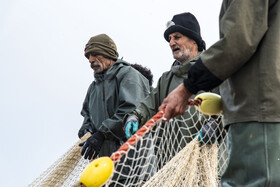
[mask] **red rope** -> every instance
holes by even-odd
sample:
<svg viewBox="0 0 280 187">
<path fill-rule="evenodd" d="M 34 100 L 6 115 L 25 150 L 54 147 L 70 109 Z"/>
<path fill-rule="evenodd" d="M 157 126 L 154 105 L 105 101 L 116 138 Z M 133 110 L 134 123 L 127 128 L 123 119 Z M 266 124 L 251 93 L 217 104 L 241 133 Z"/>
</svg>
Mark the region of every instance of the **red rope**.
<svg viewBox="0 0 280 187">
<path fill-rule="evenodd" d="M 193 105 L 191 106 L 196 105 L 197 106 L 201 104 L 202 100 L 203 99 L 197 98 L 199 99 L 189 99 L 188 101 L 188 105 Z"/>
<path fill-rule="evenodd" d="M 155 115 L 148 121 L 130 138 L 115 152 L 110 157 L 113 162 L 115 162 L 119 161 L 122 156 L 126 154 L 126 153 L 130 148 L 132 146 L 136 145 L 137 142 L 155 126 L 156 126 L 157 122 L 164 120 L 164 110 L 162 111 L 160 111 Z M 197 99 L 195 100 L 192 99 L 188 100 L 188 105 L 198 105 L 201 103 L 201 99 Z"/>
</svg>

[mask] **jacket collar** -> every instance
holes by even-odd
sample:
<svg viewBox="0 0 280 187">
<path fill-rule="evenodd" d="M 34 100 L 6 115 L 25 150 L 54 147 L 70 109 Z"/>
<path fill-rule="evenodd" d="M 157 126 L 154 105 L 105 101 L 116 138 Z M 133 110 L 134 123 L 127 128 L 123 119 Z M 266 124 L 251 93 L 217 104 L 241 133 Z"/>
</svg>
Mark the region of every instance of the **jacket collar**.
<svg viewBox="0 0 280 187">
<path fill-rule="evenodd" d="M 124 66 L 130 65 L 128 63 L 123 60 L 119 59 L 108 69 L 108 70 L 102 73 L 94 74 L 94 75 L 96 82 L 100 82 L 105 80 L 106 79 L 113 79 L 118 72 L 120 68 L 121 69 Z"/>
<path fill-rule="evenodd" d="M 194 58 L 188 60 L 183 63 L 181 63 L 178 61 L 176 59 L 172 65 L 171 70 L 176 76 L 181 77 L 181 76 L 186 74 L 192 64 L 193 65 L 196 61 L 196 59 L 197 61 L 201 53 L 200 51 Z"/>
</svg>

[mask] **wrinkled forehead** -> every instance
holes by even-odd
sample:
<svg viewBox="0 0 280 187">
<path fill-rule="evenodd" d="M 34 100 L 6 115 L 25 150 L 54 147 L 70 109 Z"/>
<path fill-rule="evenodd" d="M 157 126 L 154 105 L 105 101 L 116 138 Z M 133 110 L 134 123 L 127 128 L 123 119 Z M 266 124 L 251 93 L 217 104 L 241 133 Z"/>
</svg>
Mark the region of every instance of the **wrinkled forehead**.
<svg viewBox="0 0 280 187">
<path fill-rule="evenodd" d="M 174 32 L 170 34 L 169 33 L 169 37 L 174 36 L 172 37 L 177 36 L 186 36 L 179 32 Z"/>
<path fill-rule="evenodd" d="M 170 34 L 169 35 L 169 42 L 170 40 L 170 39 L 175 38 L 173 39 L 184 38 L 189 40 L 193 40 L 192 39 L 185 35 L 179 32 L 174 32 Z"/>
</svg>

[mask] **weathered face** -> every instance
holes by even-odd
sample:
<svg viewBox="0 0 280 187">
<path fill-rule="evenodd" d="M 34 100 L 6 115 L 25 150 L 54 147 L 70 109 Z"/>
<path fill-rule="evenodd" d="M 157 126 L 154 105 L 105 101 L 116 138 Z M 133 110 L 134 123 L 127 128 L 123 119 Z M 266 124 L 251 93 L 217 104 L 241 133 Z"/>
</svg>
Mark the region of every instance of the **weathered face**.
<svg viewBox="0 0 280 187">
<path fill-rule="evenodd" d="M 88 57 L 90 64 L 91 67 L 94 71 L 94 73 L 101 73 L 105 71 L 111 67 L 114 61 L 110 59 L 106 58 L 101 55 L 95 55 L 89 54 L 89 59 Z"/>
<path fill-rule="evenodd" d="M 178 32 L 175 32 L 169 35 L 169 44 L 173 54 L 174 59 L 175 59 L 182 63 L 196 56 L 197 54 L 197 45 L 195 41 L 184 35 Z"/>
</svg>

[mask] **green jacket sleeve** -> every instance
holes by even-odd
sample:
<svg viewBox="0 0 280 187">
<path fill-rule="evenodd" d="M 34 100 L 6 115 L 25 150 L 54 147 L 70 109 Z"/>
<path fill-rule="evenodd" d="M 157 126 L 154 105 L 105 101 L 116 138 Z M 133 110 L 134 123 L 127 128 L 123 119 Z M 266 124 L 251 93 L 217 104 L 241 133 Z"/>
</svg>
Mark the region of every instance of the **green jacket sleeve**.
<svg viewBox="0 0 280 187">
<path fill-rule="evenodd" d="M 89 105 L 88 106 L 89 100 L 89 93 L 92 87 L 92 85 L 91 85 L 88 90 L 86 95 L 85 100 L 84 100 L 82 109 L 81 114 L 84 118 L 82 125 L 78 133 L 79 138 L 81 138 L 82 137 L 84 133 L 83 133 L 85 129 L 91 128 L 92 130 L 97 131 L 94 128 L 93 122 L 90 120 L 90 116 L 88 107 Z"/>
<path fill-rule="evenodd" d="M 257 49 L 258 46 L 266 32 L 268 28 L 268 12 L 269 0 L 224 0 L 222 6 L 220 14 L 220 40 L 212 46 L 201 55 L 201 59 L 203 63 L 206 67 L 212 73 L 221 80 L 225 80 L 237 71 L 250 59 Z"/>
<path fill-rule="evenodd" d="M 140 127 L 142 126 L 152 117 L 158 112 L 158 108 L 160 105 L 161 104 L 160 99 L 160 95 L 161 91 L 160 82 L 162 81 L 162 77 L 158 80 L 157 87 L 153 89 L 150 93 L 140 104 L 137 108 L 137 109 L 132 112 L 131 114 L 133 114 L 137 116 L 139 120 Z"/>
<path fill-rule="evenodd" d="M 120 94 L 118 98 L 119 102 L 118 108 L 114 115 L 111 117 L 103 121 L 101 126 L 99 130 L 103 132 L 108 137 L 112 136 L 116 138 L 121 140 L 125 139 L 125 135 L 123 129 L 124 128 L 123 119 L 125 115 L 126 114 L 130 112 L 136 108 L 142 99 L 143 99 L 148 95 L 149 91 L 149 85 L 147 79 L 146 79 L 141 75 L 132 71 L 128 71 L 130 72 L 127 72 L 124 78 L 120 81 L 118 94 Z"/>
<path fill-rule="evenodd" d="M 203 53 L 194 65 L 190 69 L 188 79 L 184 79 L 184 85 L 191 93 L 195 94 L 201 90 L 207 91 L 217 86 L 236 72 L 246 64 L 250 58 L 254 55 L 268 28 L 268 15 L 269 5 L 268 0 L 258 1 L 260 0 L 224 0 L 222 6 L 220 14 L 220 40 Z"/>
</svg>

